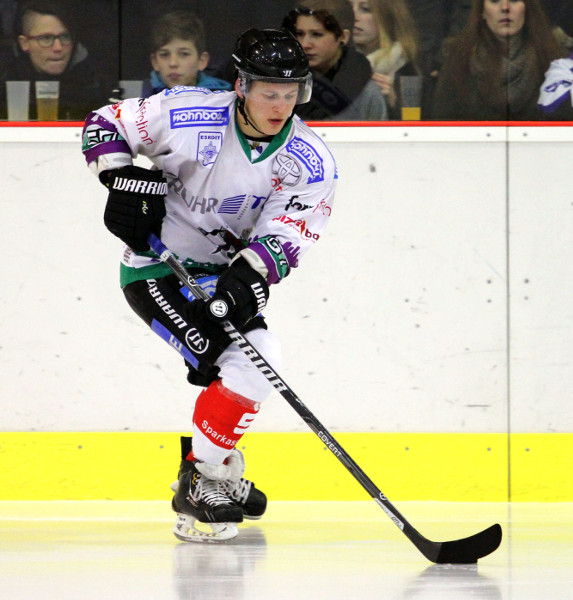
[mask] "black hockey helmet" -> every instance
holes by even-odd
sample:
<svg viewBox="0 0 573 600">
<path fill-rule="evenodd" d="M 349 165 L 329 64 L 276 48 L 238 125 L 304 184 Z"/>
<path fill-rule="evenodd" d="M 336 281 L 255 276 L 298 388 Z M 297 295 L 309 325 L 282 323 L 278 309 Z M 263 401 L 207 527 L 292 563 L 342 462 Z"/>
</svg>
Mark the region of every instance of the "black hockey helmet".
<svg viewBox="0 0 573 600">
<path fill-rule="evenodd" d="M 244 96 L 248 91 L 252 81 L 264 81 L 274 83 L 288 83 L 295 82 L 299 84 L 299 91 L 297 99 L 297 104 L 307 103 L 310 99 L 312 90 L 312 76 L 310 72 L 308 60 L 299 42 L 288 30 L 262 29 L 251 28 L 240 35 L 237 41 L 233 55 L 233 61 L 238 73 L 240 89 Z"/>
</svg>

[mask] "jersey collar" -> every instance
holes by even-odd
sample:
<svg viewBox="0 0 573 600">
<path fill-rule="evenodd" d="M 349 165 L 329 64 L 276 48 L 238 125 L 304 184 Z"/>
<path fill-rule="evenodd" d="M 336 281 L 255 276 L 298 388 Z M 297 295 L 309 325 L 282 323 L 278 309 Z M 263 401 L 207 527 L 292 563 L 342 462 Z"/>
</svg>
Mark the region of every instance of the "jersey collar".
<svg viewBox="0 0 573 600">
<path fill-rule="evenodd" d="M 247 139 L 243 132 L 241 130 L 238 124 L 238 121 L 235 110 L 235 130 L 241 146 L 248 159 L 254 164 L 262 161 L 275 152 L 279 147 L 283 145 L 292 127 L 292 118 L 287 121 L 281 131 L 273 137 L 266 149 L 262 153 L 260 156 L 253 161 L 251 157 L 251 148 Z"/>
</svg>

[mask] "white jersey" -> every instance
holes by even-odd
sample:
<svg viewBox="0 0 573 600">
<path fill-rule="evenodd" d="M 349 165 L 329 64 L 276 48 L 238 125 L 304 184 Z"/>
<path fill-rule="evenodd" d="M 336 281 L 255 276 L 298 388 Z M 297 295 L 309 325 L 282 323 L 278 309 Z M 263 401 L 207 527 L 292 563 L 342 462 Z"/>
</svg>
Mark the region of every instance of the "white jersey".
<svg viewBox="0 0 573 600">
<path fill-rule="evenodd" d="M 187 267 L 195 266 L 215 272 L 226 266 L 238 251 L 248 246 L 266 266 L 268 284 L 277 283 L 322 236 L 331 214 L 337 177 L 335 161 L 322 140 L 295 115 L 273 139 L 260 155 L 253 151 L 235 121 L 236 94 L 232 92 L 213 92 L 198 88 L 177 87 L 145 99 L 129 99 L 117 104 L 104 107 L 89 115 L 84 128 L 83 149 L 87 162 L 101 171 L 131 164 L 132 157 L 147 156 L 167 179 L 166 213 L 161 230 L 162 240 Z M 137 279 L 157 277 L 167 271 L 152 253 L 136 253 L 126 246 L 122 260 L 122 285 Z"/>
</svg>

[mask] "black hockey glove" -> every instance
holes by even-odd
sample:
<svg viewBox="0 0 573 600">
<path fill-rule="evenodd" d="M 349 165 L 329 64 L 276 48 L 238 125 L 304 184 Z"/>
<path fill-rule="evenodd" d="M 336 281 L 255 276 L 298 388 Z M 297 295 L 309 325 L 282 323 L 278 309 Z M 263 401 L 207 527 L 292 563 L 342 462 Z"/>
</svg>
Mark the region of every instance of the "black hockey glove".
<svg viewBox="0 0 573 600">
<path fill-rule="evenodd" d="M 109 231 L 118 237 L 133 249 L 137 251 L 149 251 L 149 246 L 146 240 L 148 235 L 152 231 L 159 236 L 162 222 L 166 214 L 164 198 L 167 192 L 167 184 L 161 170 L 154 171 L 136 166 L 130 165 L 115 170 L 103 172 L 101 177 L 102 181 L 110 190 L 104 214 L 104 222 Z"/>
<path fill-rule="evenodd" d="M 265 278 L 252 267 L 245 258 L 239 256 L 222 274 L 218 279 L 215 292 L 212 298 L 206 303 L 207 313 L 209 317 L 217 321 L 229 319 L 239 330 L 250 320 L 257 315 L 266 305 L 269 295 L 269 289 Z M 219 310 L 222 305 L 217 300 L 222 300 L 227 304 L 228 312 L 223 313 Z"/>
</svg>

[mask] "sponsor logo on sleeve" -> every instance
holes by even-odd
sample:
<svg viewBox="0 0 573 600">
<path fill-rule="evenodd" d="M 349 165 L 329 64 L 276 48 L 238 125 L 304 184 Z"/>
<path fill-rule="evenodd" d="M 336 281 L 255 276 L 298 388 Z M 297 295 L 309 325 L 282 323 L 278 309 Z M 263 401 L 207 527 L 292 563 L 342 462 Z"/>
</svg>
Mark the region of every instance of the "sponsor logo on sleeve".
<svg viewBox="0 0 573 600">
<path fill-rule="evenodd" d="M 308 229 L 307 224 L 305 219 L 296 219 L 291 217 L 287 215 L 282 215 L 273 219 L 274 222 L 279 222 L 293 229 L 298 232 L 301 238 L 308 240 L 314 243 L 320 239 L 320 235 L 315 233 Z"/>
<path fill-rule="evenodd" d="M 149 136 L 148 127 L 148 120 L 146 116 L 148 105 L 147 99 L 140 99 L 139 107 L 136 113 L 135 124 L 141 139 L 144 144 L 149 145 L 153 144 L 154 140 Z"/>
<path fill-rule="evenodd" d="M 316 205 L 313 211 L 313 213 L 317 213 L 318 212 L 328 217 L 331 215 L 332 211 L 331 207 L 325 202 L 327 201 L 323 199 L 320 203 Z"/>
<path fill-rule="evenodd" d="M 229 112 L 228 107 L 185 107 L 170 110 L 170 125 L 171 129 L 176 129 L 184 127 L 210 126 L 214 127 L 228 125 L 229 121 Z"/>
<path fill-rule="evenodd" d="M 319 154 L 311 145 L 301 138 L 294 137 L 285 147 L 288 152 L 299 158 L 309 171 L 310 173 L 307 183 L 312 183 L 319 182 L 324 180 L 324 166 L 323 161 Z"/>
</svg>

